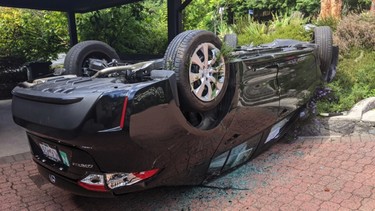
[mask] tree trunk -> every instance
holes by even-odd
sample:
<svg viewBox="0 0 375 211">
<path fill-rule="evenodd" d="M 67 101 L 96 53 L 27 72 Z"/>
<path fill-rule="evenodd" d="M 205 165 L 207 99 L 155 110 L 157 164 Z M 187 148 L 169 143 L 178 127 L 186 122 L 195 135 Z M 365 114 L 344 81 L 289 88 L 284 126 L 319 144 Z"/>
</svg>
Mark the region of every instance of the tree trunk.
<svg viewBox="0 0 375 211">
<path fill-rule="evenodd" d="M 331 0 L 321 0 L 321 4 L 320 17 L 321 18 L 323 19 L 329 17 L 330 15 L 329 16 L 330 12 Z"/>
<path fill-rule="evenodd" d="M 321 0 L 321 5 L 320 18 L 327 18 L 332 17 L 336 19 L 340 19 L 342 10 L 343 2 L 342 0 Z"/>
<path fill-rule="evenodd" d="M 334 17 L 336 19 L 341 19 L 341 15 L 342 11 L 343 1 L 341 0 L 334 0 L 332 3 L 332 7 L 331 5 L 332 11 L 332 17 Z"/>
</svg>

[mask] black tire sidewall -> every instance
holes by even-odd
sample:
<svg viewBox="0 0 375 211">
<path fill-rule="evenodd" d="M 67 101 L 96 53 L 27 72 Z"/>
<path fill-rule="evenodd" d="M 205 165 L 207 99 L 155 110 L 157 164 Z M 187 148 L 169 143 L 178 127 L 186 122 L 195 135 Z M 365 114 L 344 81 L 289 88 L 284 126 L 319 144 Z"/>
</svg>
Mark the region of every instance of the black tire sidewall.
<svg viewBox="0 0 375 211">
<path fill-rule="evenodd" d="M 332 32 L 329 26 L 322 26 L 320 27 L 316 27 L 314 30 L 314 41 L 318 46 L 318 55 L 320 62 L 320 68 L 322 75 L 324 81 L 328 82 L 330 73 L 330 67 L 331 69 L 333 46 L 332 48 L 333 43 Z"/>
<path fill-rule="evenodd" d="M 100 41 L 90 40 L 92 41 L 85 41 L 77 44 L 70 49 L 67 54 L 64 62 L 64 66 L 65 70 L 64 74 L 73 74 L 79 76 L 83 75 L 82 67 L 84 62 L 88 59 L 88 56 L 95 54 L 101 54 L 103 58 L 98 59 L 106 59 L 109 63 L 113 59 L 119 60 L 119 56 L 114 49 L 105 43 Z"/>
</svg>

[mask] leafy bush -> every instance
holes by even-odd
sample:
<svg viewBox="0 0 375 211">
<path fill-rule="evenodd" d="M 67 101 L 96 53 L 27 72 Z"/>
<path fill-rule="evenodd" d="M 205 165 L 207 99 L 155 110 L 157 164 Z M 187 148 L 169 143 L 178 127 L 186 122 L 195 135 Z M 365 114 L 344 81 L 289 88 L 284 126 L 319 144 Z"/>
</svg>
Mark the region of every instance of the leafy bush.
<svg viewBox="0 0 375 211">
<path fill-rule="evenodd" d="M 340 48 L 342 52 L 346 53 L 352 48 L 357 48 L 370 49 L 375 50 L 375 15 L 367 13 L 360 14 L 351 14 L 343 18 L 339 24 L 338 23 L 337 29 L 335 35 L 335 43 L 337 43 Z"/>
<path fill-rule="evenodd" d="M 14 57 L 25 58 L 25 60 L 36 60 L 41 59 L 45 60 L 57 57 L 57 54 L 66 50 L 69 44 L 69 40 L 66 17 L 62 14 L 63 13 L 20 9 L 0 8 L 0 57 Z"/>
<path fill-rule="evenodd" d="M 167 44 L 167 11 L 165 3 L 146 1 L 145 2 L 126 5 L 119 7 L 101 10 L 81 15 L 77 17 L 77 24 L 80 36 L 80 40 L 92 40 L 90 39 L 100 40 L 107 43 L 116 49 L 118 52 L 132 54 L 163 54 Z"/>
</svg>

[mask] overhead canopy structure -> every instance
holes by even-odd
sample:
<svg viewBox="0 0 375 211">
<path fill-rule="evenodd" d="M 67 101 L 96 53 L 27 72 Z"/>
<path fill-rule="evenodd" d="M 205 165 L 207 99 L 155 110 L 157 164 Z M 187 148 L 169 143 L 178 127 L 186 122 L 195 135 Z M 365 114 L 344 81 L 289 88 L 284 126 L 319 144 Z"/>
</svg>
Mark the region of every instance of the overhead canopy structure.
<svg viewBox="0 0 375 211">
<path fill-rule="evenodd" d="M 67 12 L 68 16 L 71 45 L 77 43 L 77 34 L 75 17 L 75 13 L 83 13 L 107 8 L 141 1 L 143 0 L 0 0 L 0 6 L 8 7 L 25 8 L 41 10 L 47 10 L 56 11 Z M 170 41 L 182 30 L 182 26 L 181 11 L 193 0 L 185 0 L 183 3 L 182 0 L 168 0 L 168 37 Z"/>
</svg>

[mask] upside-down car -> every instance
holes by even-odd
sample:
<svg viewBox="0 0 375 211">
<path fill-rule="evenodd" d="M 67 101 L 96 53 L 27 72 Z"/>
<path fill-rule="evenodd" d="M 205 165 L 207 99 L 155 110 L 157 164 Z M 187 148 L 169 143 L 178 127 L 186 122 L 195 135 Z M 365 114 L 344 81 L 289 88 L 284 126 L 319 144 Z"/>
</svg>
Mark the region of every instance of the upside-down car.
<svg viewBox="0 0 375 211">
<path fill-rule="evenodd" d="M 271 43 L 258 46 L 236 46 L 236 35 L 227 35 L 223 44 L 217 36 L 210 32 L 194 30 L 181 33 L 168 45 L 164 58 L 132 64 L 122 63 L 114 49 L 103 42 L 95 41 L 84 41 L 71 48 L 64 59 L 65 71 L 63 75 L 37 79 L 31 82 L 20 83 L 13 91 L 12 109 L 14 121 L 26 129 L 33 157 L 40 173 L 55 185 L 79 195 L 105 197 L 143 190 L 159 186 L 192 185 L 200 184 L 255 157 L 282 136 L 312 96 L 317 86 L 324 82 L 330 82 L 334 76 L 338 52 L 338 48 L 332 45 L 332 34 L 329 27 L 315 27 L 313 42 L 304 42 L 293 40 L 276 40 Z"/>
</svg>

